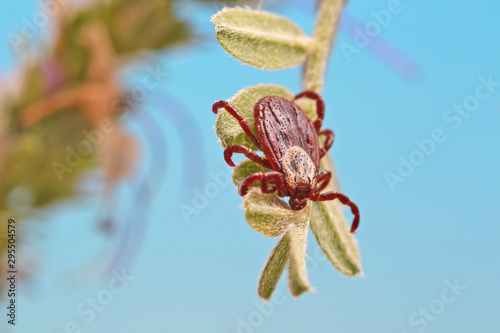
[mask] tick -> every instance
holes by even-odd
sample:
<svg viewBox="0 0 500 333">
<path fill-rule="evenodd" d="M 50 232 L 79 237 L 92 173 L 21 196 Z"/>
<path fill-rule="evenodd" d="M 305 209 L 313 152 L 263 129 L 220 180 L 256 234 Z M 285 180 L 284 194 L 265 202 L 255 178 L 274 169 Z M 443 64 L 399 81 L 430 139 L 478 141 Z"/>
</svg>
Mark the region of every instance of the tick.
<svg viewBox="0 0 500 333">
<path fill-rule="evenodd" d="M 247 121 L 232 104 L 225 101 L 218 101 L 213 104 L 212 110 L 216 115 L 219 109 L 223 108 L 238 120 L 240 126 L 256 147 L 263 152 L 265 159 L 246 146 L 235 144 L 228 145 L 224 152 L 225 161 L 231 166 L 235 166 L 231 158 L 234 153 L 241 153 L 251 160 L 273 171 L 266 172 L 256 172 L 247 177 L 241 185 L 241 196 L 246 195 L 250 186 L 256 182 L 260 182 L 262 193 L 273 193 L 277 191 L 279 197 L 290 197 L 289 204 L 292 210 L 301 210 L 307 205 L 307 199 L 314 201 L 325 201 L 337 199 L 343 204 L 350 207 L 354 217 L 351 229 L 351 234 L 355 232 L 359 224 L 359 208 L 345 195 L 338 192 L 332 192 L 320 193 L 328 184 L 331 178 L 331 171 L 319 171 L 319 164 L 320 160 L 330 148 L 334 141 L 334 132 L 328 129 L 321 129 L 325 112 L 324 101 L 319 95 L 311 91 L 305 91 L 295 96 L 293 102 L 278 96 L 267 96 L 260 99 L 254 106 L 254 119 L 257 138 L 253 133 Z M 294 101 L 303 97 L 315 100 L 318 117 L 313 123 L 306 114 Z M 318 136 L 325 136 L 323 147 L 319 146 Z"/>
</svg>

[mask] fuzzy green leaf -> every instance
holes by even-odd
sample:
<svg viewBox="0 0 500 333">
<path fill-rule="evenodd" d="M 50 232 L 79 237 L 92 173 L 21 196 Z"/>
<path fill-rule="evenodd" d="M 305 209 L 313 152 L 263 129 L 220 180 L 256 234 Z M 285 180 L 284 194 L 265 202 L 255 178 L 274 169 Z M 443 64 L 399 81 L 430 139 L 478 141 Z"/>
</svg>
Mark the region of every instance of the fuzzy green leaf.
<svg viewBox="0 0 500 333">
<path fill-rule="evenodd" d="M 263 97 L 272 95 L 281 97 L 292 100 L 295 95 L 283 86 L 268 84 L 262 84 L 246 88 L 240 91 L 228 101 L 234 106 L 247 121 L 255 136 L 256 134 L 254 123 L 254 107 L 257 101 Z M 220 140 L 224 148 L 231 144 L 240 144 L 257 151 L 257 149 L 248 137 L 243 131 L 237 120 L 226 111 L 223 108 L 219 113 L 216 124 L 216 133 Z"/>
<path fill-rule="evenodd" d="M 287 18 L 271 13 L 243 8 L 227 8 L 212 16 L 212 22 L 216 29 L 216 36 L 221 46 L 238 60 L 258 68 L 271 70 L 288 68 L 297 66 L 303 63 L 309 50 L 313 46 L 312 39 L 304 34 L 301 28 Z"/>
<path fill-rule="evenodd" d="M 293 296 L 297 296 L 310 289 L 310 285 L 307 276 L 305 260 L 309 219 L 305 217 L 301 219 L 294 220 L 295 223 L 290 223 L 285 234 L 281 239 L 273 250 L 268 260 L 259 280 L 258 291 L 259 296 L 267 300 L 271 297 L 282 274 L 286 264 L 289 258 L 288 275 L 289 287 Z M 309 216 L 311 205 L 309 204 L 302 210 L 306 212 L 305 216 Z"/>
<path fill-rule="evenodd" d="M 258 187 L 250 190 L 248 194 L 244 196 L 244 202 L 245 216 L 248 223 L 253 229 L 266 236 L 271 237 L 275 237 L 284 233 L 288 228 L 291 223 L 299 224 L 308 223 L 311 211 L 308 207 L 298 211 L 291 210 L 289 205 L 274 194 L 263 194 Z"/>
<path fill-rule="evenodd" d="M 289 229 L 286 235 L 289 240 L 289 263 L 288 270 L 289 288 L 293 296 L 299 296 L 304 292 L 310 290 L 310 286 L 307 275 L 305 259 L 306 251 L 307 231 L 308 223 L 298 225 L 292 224 Z M 311 206 L 309 203 L 307 207 Z"/>
<path fill-rule="evenodd" d="M 273 249 L 264 269 L 261 274 L 258 285 L 258 295 L 262 298 L 266 300 L 270 299 L 274 291 L 281 276 L 288 261 L 289 245 L 289 240 L 286 234 L 280 240 L 274 249 Z"/>
<path fill-rule="evenodd" d="M 344 206 L 337 201 L 329 201 L 325 202 L 313 202 L 312 214 L 310 224 L 316 239 L 326 256 L 339 271 L 344 274 L 349 276 L 362 275 L 362 271 L 361 260 L 358 245 L 352 234 L 342 211 Z M 323 170 L 330 170 L 335 174 L 333 164 L 329 156 L 325 156 L 320 163 Z M 339 191 L 337 180 L 333 179 L 324 191 Z"/>
</svg>

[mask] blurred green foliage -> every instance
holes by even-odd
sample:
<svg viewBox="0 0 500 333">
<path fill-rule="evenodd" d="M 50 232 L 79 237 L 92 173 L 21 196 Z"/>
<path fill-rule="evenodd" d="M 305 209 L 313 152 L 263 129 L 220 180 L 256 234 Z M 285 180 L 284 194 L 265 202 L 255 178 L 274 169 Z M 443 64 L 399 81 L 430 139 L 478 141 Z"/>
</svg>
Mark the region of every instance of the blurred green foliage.
<svg viewBox="0 0 500 333">
<path fill-rule="evenodd" d="M 17 87 L 16 91 L 10 91 L 0 100 L 0 257 L 5 259 L 7 219 L 12 216 L 21 225 L 23 220 L 17 217 L 29 215 L 32 210 L 75 195 L 75 186 L 84 171 L 90 168 L 105 168 L 98 156 L 98 146 L 89 154 L 80 156 L 78 162 L 69 167 L 67 163 L 70 154 L 68 147 L 75 149 L 85 138 L 82 132 L 94 130 L 102 119 L 113 120 L 116 130 L 114 134 L 127 138 L 120 129 L 118 117 L 128 106 L 120 101 L 126 94 L 121 87 L 117 73 L 127 60 L 137 60 L 146 52 L 163 50 L 196 41 L 188 22 L 178 16 L 174 8 L 183 1 L 165 0 L 111 0 L 107 1 L 92 1 L 85 5 L 61 5 L 53 23 L 56 33 L 50 41 L 36 41 L 39 53 L 27 60 L 19 70 L 20 75 L 12 85 Z M 115 152 L 121 154 L 122 147 L 116 145 Z M 6 264 L 2 258 L 0 267 Z M 199 3 L 216 2 L 204 0 Z M 61 165 L 67 168 L 61 170 Z"/>
</svg>

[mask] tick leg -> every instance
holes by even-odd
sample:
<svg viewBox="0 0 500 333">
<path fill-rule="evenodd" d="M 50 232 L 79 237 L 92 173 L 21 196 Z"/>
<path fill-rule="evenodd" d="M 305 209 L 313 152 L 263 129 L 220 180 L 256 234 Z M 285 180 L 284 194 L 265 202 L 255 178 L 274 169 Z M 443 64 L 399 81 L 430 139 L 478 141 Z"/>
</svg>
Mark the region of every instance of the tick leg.
<svg viewBox="0 0 500 333">
<path fill-rule="evenodd" d="M 249 187 L 259 180 L 261 183 L 261 189 L 263 193 L 274 193 L 277 189 L 279 197 L 284 197 L 286 193 L 286 189 L 284 185 L 283 175 L 276 171 L 272 171 L 264 173 L 257 172 L 247 177 L 244 181 L 241 187 L 241 196 L 247 195 Z M 271 182 L 275 186 L 268 187 Z"/>
<path fill-rule="evenodd" d="M 275 171 L 272 171 L 264 173 L 264 177 L 262 179 L 262 191 L 265 193 L 273 193 L 278 190 L 278 196 L 282 197 L 286 196 L 287 192 L 286 188 L 285 188 L 283 176 L 280 172 Z M 275 185 L 271 187 L 268 187 L 269 182 Z"/>
<path fill-rule="evenodd" d="M 315 100 L 316 102 L 316 108 L 318 117 L 313 123 L 316 130 L 317 132 L 321 128 L 325 113 L 325 106 L 324 101 L 321 96 L 311 91 L 305 91 L 295 96 L 294 100 L 304 97 Z"/>
<path fill-rule="evenodd" d="M 318 174 L 317 179 L 317 187 L 315 191 L 315 193 L 318 193 L 322 191 L 328 185 L 331 178 L 331 172 L 326 170 Z"/>
<path fill-rule="evenodd" d="M 318 132 L 318 136 L 324 135 L 325 139 L 324 144 L 322 148 L 320 148 L 319 155 L 320 160 L 327 152 L 328 152 L 332 145 L 334 141 L 335 136 L 333 131 L 328 129 L 321 130 L 323 131 Z"/>
<path fill-rule="evenodd" d="M 263 159 L 253 151 L 249 148 L 242 145 L 230 144 L 224 151 L 224 156 L 225 160 L 230 166 L 234 167 L 235 165 L 231 159 L 233 153 L 241 153 L 251 160 L 267 168 L 272 169 L 271 165 L 267 160 Z"/>
<path fill-rule="evenodd" d="M 352 224 L 350 232 L 354 233 L 357 228 L 358 228 L 360 217 L 358 208 L 348 197 L 341 193 L 335 192 L 327 192 L 320 195 L 316 192 L 309 200 L 318 201 L 327 201 L 331 200 L 338 199 L 341 203 L 350 207 L 353 215 L 354 215 L 354 220 Z"/>
<path fill-rule="evenodd" d="M 218 109 L 223 108 L 230 113 L 233 117 L 237 119 L 241 127 L 246 134 L 251 140 L 256 147 L 260 149 L 260 145 L 257 139 L 251 130 L 249 125 L 247 121 L 236 109 L 236 108 L 226 101 L 221 100 L 214 103 L 212 109 L 212 113 L 218 114 Z"/>
</svg>

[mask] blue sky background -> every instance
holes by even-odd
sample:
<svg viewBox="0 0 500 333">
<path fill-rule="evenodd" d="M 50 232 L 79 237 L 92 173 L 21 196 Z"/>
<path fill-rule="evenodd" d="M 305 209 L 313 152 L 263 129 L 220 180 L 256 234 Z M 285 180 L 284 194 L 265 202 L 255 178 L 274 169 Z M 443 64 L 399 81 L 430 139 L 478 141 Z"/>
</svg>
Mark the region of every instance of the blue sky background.
<svg viewBox="0 0 500 333">
<path fill-rule="evenodd" d="M 65 332 L 65 326 L 72 321 L 84 332 L 223 332 L 379 332 L 383 333 L 444 332 L 500 332 L 500 269 L 498 264 L 500 223 L 500 135 L 500 85 L 456 129 L 443 118 L 448 110 L 474 94 L 482 77 L 500 83 L 500 22 L 494 14 L 500 12 L 500 3 L 471 1 L 447 2 L 400 0 L 401 9 L 380 32 L 380 37 L 418 67 L 418 74 L 412 79 L 406 78 L 366 47 L 348 61 L 340 49 L 341 43 L 355 45 L 349 33 L 340 32 L 328 71 L 324 97 L 326 104 L 325 126 L 334 130 L 337 138 L 332 148 L 343 190 L 361 207 L 361 224 L 357 234 L 366 277 L 353 279 L 341 275 L 322 256 L 313 237 L 309 237 L 309 278 L 316 291 L 293 300 L 283 278 L 265 314 L 258 314 L 262 303 L 255 292 L 259 274 L 276 239 L 265 238 L 250 228 L 244 219 L 240 198 L 232 184 L 222 186 L 204 209 L 187 223 L 179 211 L 179 204 L 191 204 L 195 189 L 202 190 L 211 181 L 210 173 L 230 173 L 213 129 L 215 117 L 209 110 L 215 100 L 229 98 L 242 88 L 260 83 L 279 83 L 296 92 L 300 91 L 300 69 L 267 72 L 244 66 L 226 54 L 217 44 L 209 18 L 219 7 L 186 5 L 178 10 L 191 18 L 205 42 L 156 58 L 169 75 L 160 89 L 153 91 L 144 116 L 125 120 L 144 145 L 143 161 L 137 178 L 122 187 L 116 218 L 121 225 L 116 236 L 109 239 L 96 232 L 97 199 L 62 203 L 34 219 L 42 236 L 35 243 L 41 268 L 36 280 L 22 290 L 19 300 L 18 324 L 13 331 L 0 322 L 1 332 Z M 89 324 L 76 311 L 81 303 L 103 292 L 113 275 L 99 276 L 99 265 L 107 262 L 106 254 L 113 253 L 126 234 L 128 249 L 122 256 L 133 279 Z M 401 156 L 406 159 L 418 148 L 415 141 L 431 138 L 433 130 L 441 128 L 446 137 L 413 173 L 391 189 L 384 174 L 397 173 Z M 35 0 L 5 4 L 0 15 L 0 37 L 19 29 L 37 10 Z M 296 21 L 310 34 L 315 18 L 307 5 L 279 6 L 264 2 L 264 9 L 274 10 Z M 374 20 L 371 12 L 387 8 L 389 1 L 351 0 L 344 13 L 364 23 Z M 18 64 L 5 36 L 0 47 L 0 71 L 2 78 Z M 150 185 L 154 195 L 150 200 L 140 191 L 143 177 L 155 179 Z M 131 88 L 145 75 L 145 64 L 134 65 Z M 449 300 L 448 283 L 464 286 L 452 302 L 444 303 L 441 299 Z M 425 320 L 420 310 L 431 307 L 432 319 Z M 185 174 L 192 176 L 186 185 Z M 72 281 L 82 281 L 78 288 Z"/>
</svg>

